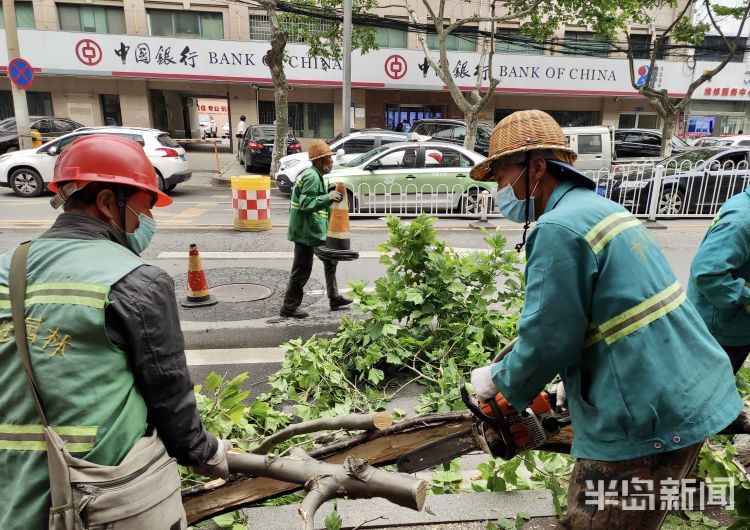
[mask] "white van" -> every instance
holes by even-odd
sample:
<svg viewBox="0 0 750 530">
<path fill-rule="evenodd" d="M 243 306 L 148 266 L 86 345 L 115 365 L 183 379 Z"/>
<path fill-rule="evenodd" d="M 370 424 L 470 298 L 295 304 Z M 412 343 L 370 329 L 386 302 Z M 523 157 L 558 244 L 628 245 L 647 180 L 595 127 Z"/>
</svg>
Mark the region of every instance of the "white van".
<svg viewBox="0 0 750 530">
<path fill-rule="evenodd" d="M 581 171 L 597 171 L 604 170 L 609 171 L 613 162 L 614 148 L 612 137 L 612 130 L 604 126 L 592 126 L 588 127 L 564 127 L 563 131 L 567 138 L 570 146 L 579 154 L 574 166 Z"/>
</svg>

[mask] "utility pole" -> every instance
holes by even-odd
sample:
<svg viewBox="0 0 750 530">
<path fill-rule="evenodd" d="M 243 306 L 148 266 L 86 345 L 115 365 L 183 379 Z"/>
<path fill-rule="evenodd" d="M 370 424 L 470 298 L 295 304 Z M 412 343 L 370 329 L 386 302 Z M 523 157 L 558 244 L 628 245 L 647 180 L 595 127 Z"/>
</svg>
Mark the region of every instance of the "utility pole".
<svg viewBox="0 0 750 530">
<path fill-rule="evenodd" d="M 26 91 L 17 87 L 11 81 L 11 86 L 17 129 L 17 133 L 19 136 L 19 149 L 30 149 L 32 146 L 32 140 L 30 134 L 30 129 Z M 14 0 L 2 0 L 5 28 L 5 32 L 8 54 L 8 62 L 20 56 Z"/>
<path fill-rule="evenodd" d="M 351 68 L 352 38 L 352 0 L 343 0 L 343 7 L 344 11 L 343 16 L 343 69 L 342 104 L 342 117 L 343 121 L 342 132 L 343 136 L 349 134 L 351 123 Z M 5 2 L 9 0 L 2 0 Z"/>
</svg>

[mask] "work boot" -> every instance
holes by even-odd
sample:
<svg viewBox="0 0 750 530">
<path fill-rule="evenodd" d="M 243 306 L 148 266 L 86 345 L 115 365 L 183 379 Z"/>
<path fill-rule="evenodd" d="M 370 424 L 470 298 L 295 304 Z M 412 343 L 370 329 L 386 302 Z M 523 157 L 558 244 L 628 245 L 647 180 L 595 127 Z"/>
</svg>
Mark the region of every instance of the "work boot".
<svg viewBox="0 0 750 530">
<path fill-rule="evenodd" d="M 303 311 L 297 308 L 291 311 L 282 309 L 279 314 L 283 317 L 288 317 L 301 319 L 305 318 L 309 316 L 308 312 Z"/>
<path fill-rule="evenodd" d="M 353 300 L 344 297 L 339 295 L 339 296 L 330 299 L 330 307 L 331 311 L 335 311 L 343 308 L 353 303 Z"/>
</svg>

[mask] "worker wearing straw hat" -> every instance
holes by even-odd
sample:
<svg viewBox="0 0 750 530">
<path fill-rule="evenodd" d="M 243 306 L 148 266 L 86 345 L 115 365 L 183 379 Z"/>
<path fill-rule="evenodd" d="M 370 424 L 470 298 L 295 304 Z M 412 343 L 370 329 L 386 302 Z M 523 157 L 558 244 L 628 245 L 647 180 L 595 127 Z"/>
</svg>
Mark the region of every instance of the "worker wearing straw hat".
<svg viewBox="0 0 750 530">
<path fill-rule="evenodd" d="M 575 434 L 571 452 L 577 459 L 570 482 L 567 515 L 559 522 L 562 528 L 615 529 L 658 529 L 669 506 L 663 495 L 667 478 L 679 484 L 691 468 L 704 440 L 733 422 L 744 406 L 736 390 L 730 362 L 684 294 L 663 254 L 640 221 L 617 204 L 594 193 L 594 182 L 571 166 L 576 157 L 556 121 L 540 110 L 517 111 L 498 123 L 490 139 L 490 157 L 471 170 L 473 180 L 498 182 L 497 205 L 505 217 L 525 226 L 519 250 L 526 244 L 526 289 L 517 342 L 499 362 L 473 371 L 471 380 L 478 399 L 488 401 L 500 393 L 518 410 L 523 410 L 558 373 L 562 379 L 557 391 L 567 391 L 567 402 L 559 401 L 558 406 L 569 408 Z M 627 499 L 627 490 L 649 493 L 655 501 L 641 510 L 632 509 L 633 498 Z M 532 221 L 537 222 L 526 243 L 526 231 Z"/>
<path fill-rule="evenodd" d="M 332 151 L 324 140 L 314 140 L 309 147 L 308 154 L 312 167 L 304 171 L 299 175 L 292 193 L 290 208 L 288 231 L 288 239 L 295 243 L 293 265 L 283 304 L 280 313 L 281 317 L 306 318 L 308 313 L 299 309 L 303 298 L 303 289 L 309 279 L 312 270 L 315 247 L 325 244 L 327 237 L 329 215 L 332 203 L 343 200 L 343 195 L 335 190 L 327 192 L 323 176 L 331 172 L 333 166 Z M 329 302 L 331 310 L 338 310 L 352 303 L 352 300 L 340 295 L 337 288 L 336 276 L 337 260 L 323 260 Z"/>
</svg>

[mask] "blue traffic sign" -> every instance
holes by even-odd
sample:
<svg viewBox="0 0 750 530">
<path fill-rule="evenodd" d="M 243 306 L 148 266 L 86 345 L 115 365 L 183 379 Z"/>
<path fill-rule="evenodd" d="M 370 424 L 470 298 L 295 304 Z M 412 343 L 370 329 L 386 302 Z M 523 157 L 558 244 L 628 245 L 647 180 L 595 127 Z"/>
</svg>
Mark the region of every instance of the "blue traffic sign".
<svg viewBox="0 0 750 530">
<path fill-rule="evenodd" d="M 8 74 L 11 80 L 18 88 L 25 89 L 30 87 L 34 79 L 34 75 L 32 67 L 25 59 L 19 58 L 13 58 L 8 65 Z"/>
</svg>

